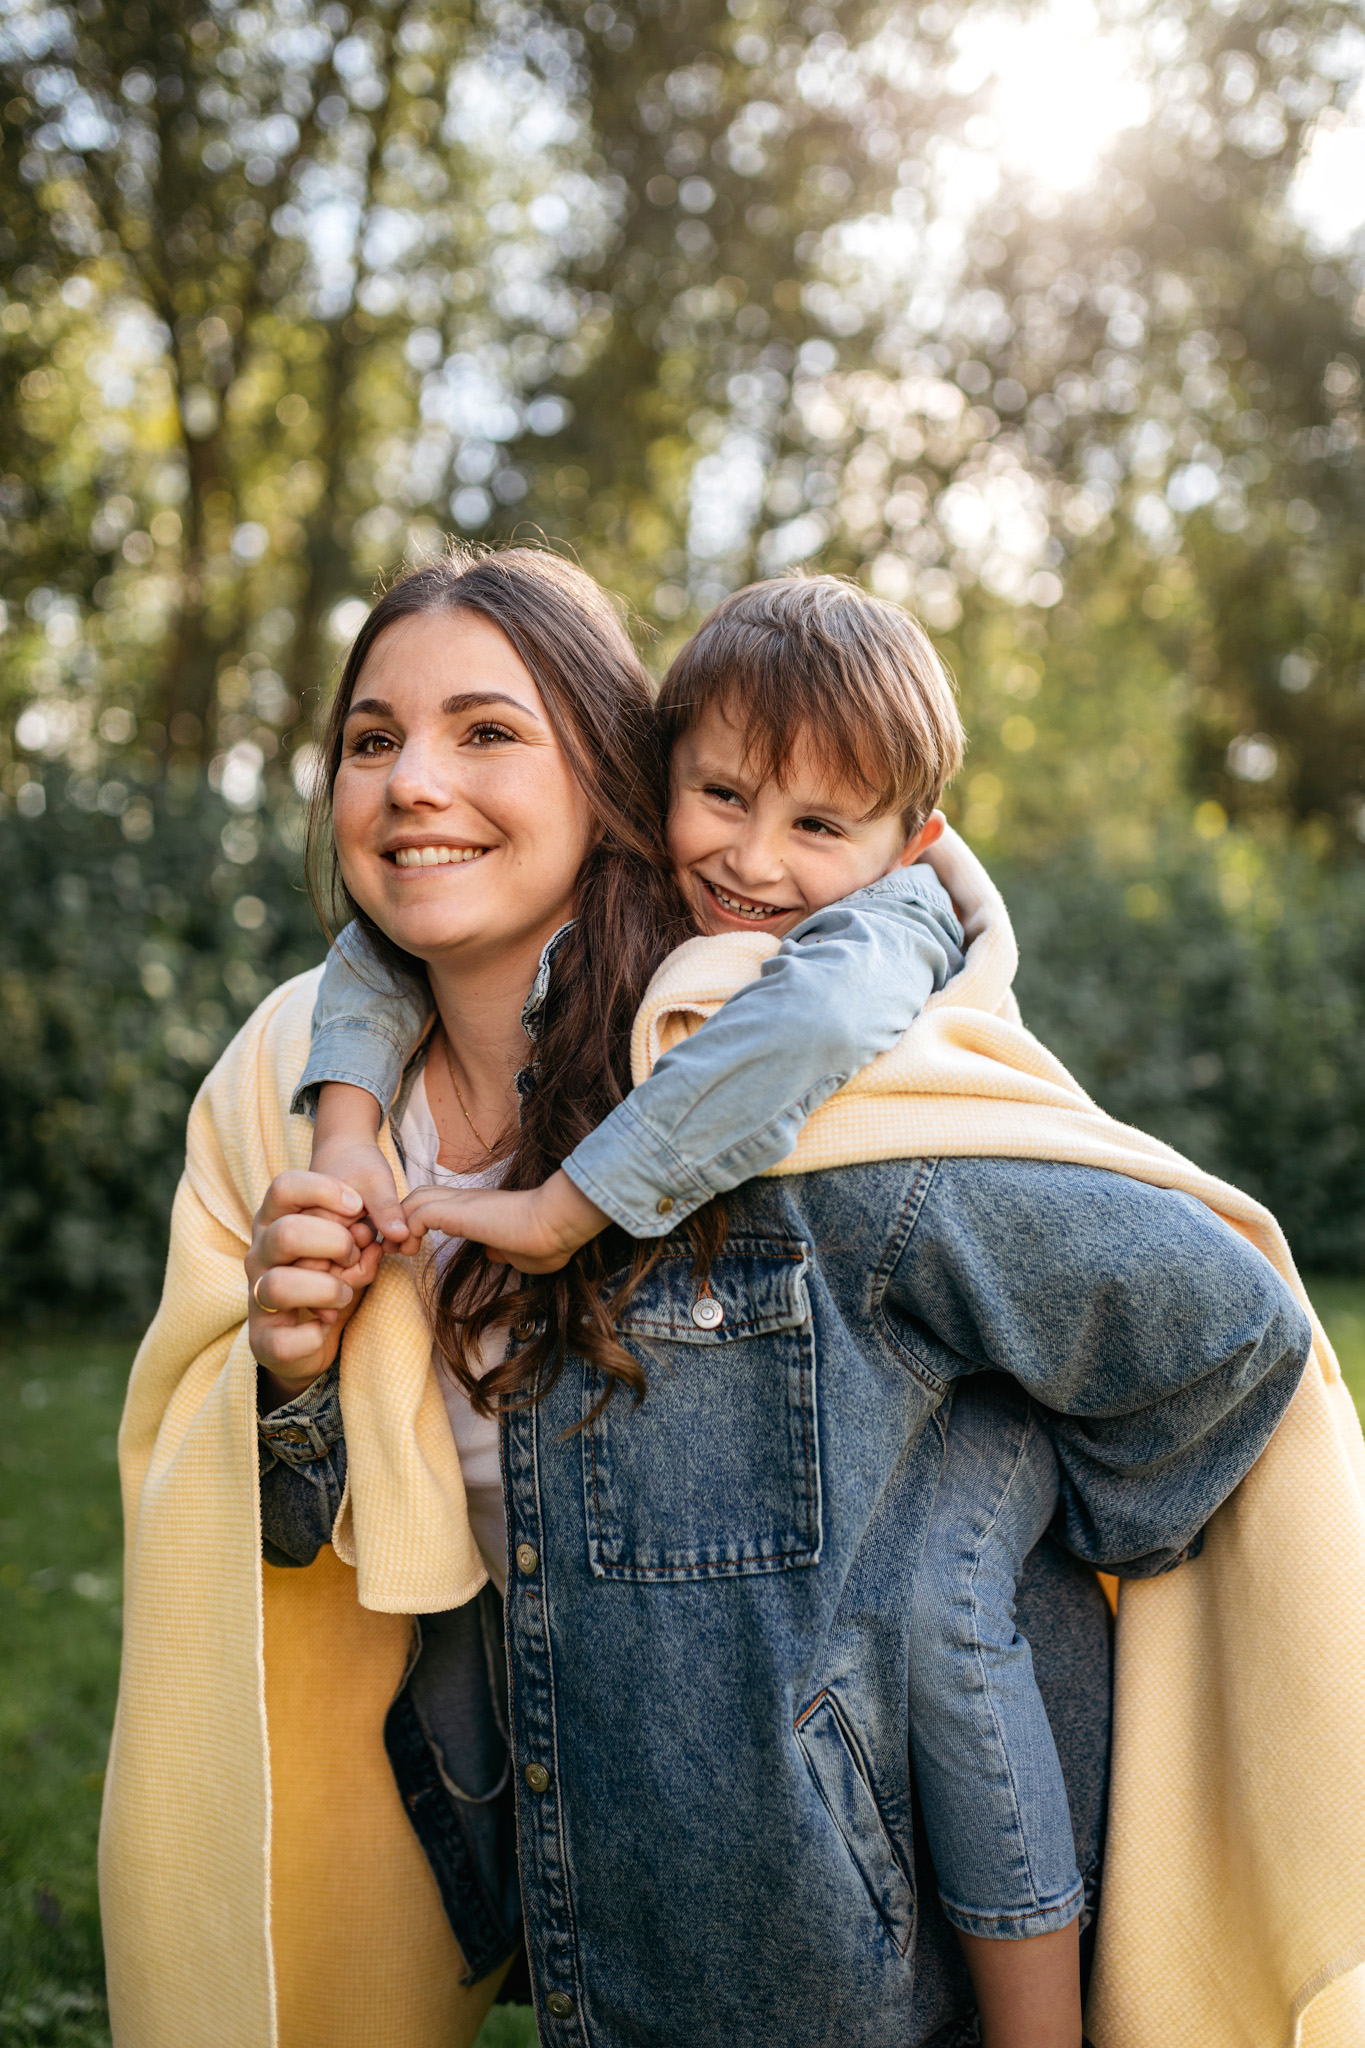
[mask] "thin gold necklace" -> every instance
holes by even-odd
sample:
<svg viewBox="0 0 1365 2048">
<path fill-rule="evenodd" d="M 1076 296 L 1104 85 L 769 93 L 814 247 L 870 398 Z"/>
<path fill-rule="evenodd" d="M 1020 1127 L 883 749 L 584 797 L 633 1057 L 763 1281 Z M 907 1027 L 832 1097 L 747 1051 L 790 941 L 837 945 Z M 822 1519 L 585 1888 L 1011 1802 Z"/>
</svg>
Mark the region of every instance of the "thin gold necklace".
<svg viewBox="0 0 1365 2048">
<path fill-rule="evenodd" d="M 496 1149 L 485 1140 L 475 1125 L 459 1086 L 454 1067 L 453 1056 L 448 1037 L 442 1032 L 442 1040 L 445 1051 L 447 1068 L 461 1110 L 472 1133 L 487 1155 L 491 1158 L 496 1156 Z"/>
</svg>

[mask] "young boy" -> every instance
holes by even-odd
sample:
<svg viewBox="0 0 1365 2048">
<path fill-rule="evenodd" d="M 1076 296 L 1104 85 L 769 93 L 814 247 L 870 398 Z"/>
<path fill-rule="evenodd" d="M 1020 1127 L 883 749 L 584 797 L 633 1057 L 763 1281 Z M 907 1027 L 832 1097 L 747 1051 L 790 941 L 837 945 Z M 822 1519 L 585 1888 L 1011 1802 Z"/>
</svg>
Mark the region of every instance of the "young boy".
<svg viewBox="0 0 1365 2048">
<path fill-rule="evenodd" d="M 759 584 L 725 601 L 681 652 L 665 680 L 658 709 L 672 751 L 668 850 L 701 933 L 766 930 L 782 942 L 759 976 L 657 1067 L 537 1191 L 418 1187 L 402 1206 L 375 1140 L 428 1025 L 427 989 L 392 983 L 353 926 L 327 964 L 300 1101 L 318 1100 L 313 1167 L 352 1183 L 387 1242 L 409 1251 L 428 1229 L 472 1238 L 524 1271 L 554 1271 L 611 1220 L 638 1238 L 666 1234 L 710 1198 L 787 1157 L 805 1118 L 852 1074 L 895 1041 L 961 964 L 963 935 L 940 883 L 918 859 L 944 829 L 933 806 L 961 760 L 962 736 L 951 689 L 926 638 L 909 616 L 829 577 Z M 1054 1453 L 1029 1404 L 963 1384 L 956 1401 L 916 1614 L 918 1653 L 911 1679 L 915 1769 L 945 1909 L 962 1938 L 981 2004 L 986 2048 L 1075 2048 L 1081 2037 L 1076 1931 L 1084 1902 L 1061 1772 L 1025 1645 L 1013 1630 L 1013 1595 L 1024 1557 L 1050 1521 L 1058 1492 Z M 528 1008 L 528 1036 L 549 980 L 553 940 Z"/>
</svg>

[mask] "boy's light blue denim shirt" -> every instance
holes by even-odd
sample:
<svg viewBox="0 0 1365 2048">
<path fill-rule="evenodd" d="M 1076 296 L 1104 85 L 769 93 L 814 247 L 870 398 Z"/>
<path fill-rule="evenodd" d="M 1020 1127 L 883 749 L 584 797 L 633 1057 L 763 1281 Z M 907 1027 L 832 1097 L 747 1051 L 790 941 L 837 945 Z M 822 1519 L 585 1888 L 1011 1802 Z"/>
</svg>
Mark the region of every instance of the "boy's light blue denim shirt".
<svg viewBox="0 0 1365 2048">
<path fill-rule="evenodd" d="M 817 912 L 794 929 L 751 982 L 690 1038 L 663 1057 L 649 1077 L 562 1163 L 571 1180 L 609 1217 L 638 1239 L 665 1235 L 716 1194 L 735 1187 L 789 1156 L 807 1117 L 854 1074 L 898 1041 L 931 995 L 961 968 L 963 935 L 947 893 L 929 866 L 898 868 L 855 894 Z M 428 985 L 386 968 L 357 924 L 345 928 L 330 955 L 315 1007 L 310 1055 L 292 1107 L 311 1115 L 320 1085 L 335 1080 L 368 1089 L 386 1111 L 396 1105 L 405 1071 L 425 1036 L 432 1009 Z M 545 954 L 523 1018 L 532 1045 L 553 958 L 554 939 Z"/>
</svg>

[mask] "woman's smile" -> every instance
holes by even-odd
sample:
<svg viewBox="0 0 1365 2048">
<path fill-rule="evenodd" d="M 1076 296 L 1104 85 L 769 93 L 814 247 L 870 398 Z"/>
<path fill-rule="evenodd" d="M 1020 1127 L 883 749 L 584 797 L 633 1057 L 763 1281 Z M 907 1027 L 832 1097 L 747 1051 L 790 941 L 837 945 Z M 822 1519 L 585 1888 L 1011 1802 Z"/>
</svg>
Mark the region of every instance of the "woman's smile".
<svg viewBox="0 0 1365 2048">
<path fill-rule="evenodd" d="M 384 858 L 392 861 L 399 869 L 408 870 L 466 863 L 481 858 L 489 849 L 485 846 L 459 846 L 447 844 L 405 844 L 386 851 Z"/>
</svg>

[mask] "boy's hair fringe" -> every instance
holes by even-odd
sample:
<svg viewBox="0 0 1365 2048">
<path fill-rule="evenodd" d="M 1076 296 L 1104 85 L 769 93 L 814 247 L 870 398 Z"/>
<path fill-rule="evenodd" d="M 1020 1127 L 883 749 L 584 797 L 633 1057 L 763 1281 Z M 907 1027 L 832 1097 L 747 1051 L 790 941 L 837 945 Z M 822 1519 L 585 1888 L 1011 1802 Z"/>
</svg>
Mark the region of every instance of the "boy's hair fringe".
<svg viewBox="0 0 1365 2048">
<path fill-rule="evenodd" d="M 743 588 L 720 604 L 675 657 L 659 693 L 659 716 L 669 750 L 713 708 L 744 733 L 746 765 L 756 777 L 787 781 L 797 752 L 811 744 L 834 777 L 867 794 L 869 817 L 900 813 L 908 838 L 924 824 L 962 762 L 965 741 L 952 681 L 923 629 L 909 613 L 832 574 L 776 578 Z"/>
</svg>

